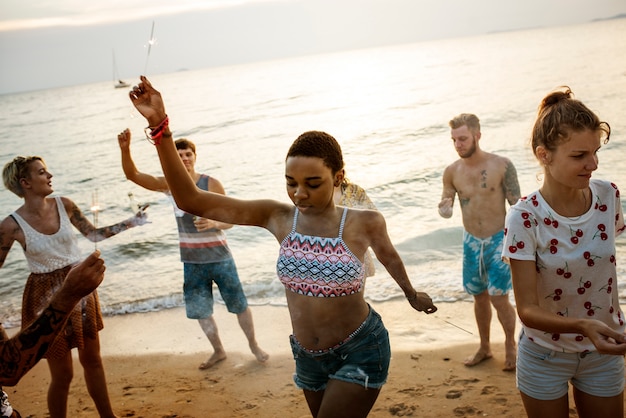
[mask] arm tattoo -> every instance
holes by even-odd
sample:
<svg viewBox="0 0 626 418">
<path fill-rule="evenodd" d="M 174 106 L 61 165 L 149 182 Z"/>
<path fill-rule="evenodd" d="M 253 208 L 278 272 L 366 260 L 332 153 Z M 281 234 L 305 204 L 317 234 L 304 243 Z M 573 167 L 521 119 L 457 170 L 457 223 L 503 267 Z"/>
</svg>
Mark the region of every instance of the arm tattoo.
<svg viewBox="0 0 626 418">
<path fill-rule="evenodd" d="M 516 170 L 512 162 L 508 161 L 506 166 L 503 185 L 506 197 L 510 205 L 514 205 L 519 199 L 521 197 L 519 184 L 517 176 Z"/>
<path fill-rule="evenodd" d="M 96 232 L 93 225 L 88 221 L 77 206 L 73 205 L 71 214 L 71 218 L 76 221 L 76 227 L 78 228 L 82 235 L 93 241 L 95 240 L 95 236 Z"/>
<path fill-rule="evenodd" d="M 125 221 L 120 222 L 120 223 L 107 227 L 102 231 L 104 236 L 109 237 L 117 234 L 126 230 L 130 228 L 129 222 Z"/>
<path fill-rule="evenodd" d="M 68 314 L 48 306 L 32 325 L 22 331 L 12 339 L 7 339 L 4 330 L 2 329 L 0 341 L 0 384 L 6 384 L 13 385 L 42 358 L 64 324 Z"/>
</svg>

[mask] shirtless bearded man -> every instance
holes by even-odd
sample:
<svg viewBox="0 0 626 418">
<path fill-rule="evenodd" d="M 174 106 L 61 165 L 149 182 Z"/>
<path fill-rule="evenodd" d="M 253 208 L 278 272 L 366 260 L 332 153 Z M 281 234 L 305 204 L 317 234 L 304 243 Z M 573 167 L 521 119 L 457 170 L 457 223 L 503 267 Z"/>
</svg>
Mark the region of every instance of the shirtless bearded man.
<svg viewBox="0 0 626 418">
<path fill-rule="evenodd" d="M 479 145 L 481 135 L 479 118 L 472 114 L 460 114 L 449 122 L 453 144 L 460 158 L 446 168 L 443 175 L 443 189 L 442 198 L 439 204 L 439 214 L 446 219 L 452 216 L 455 194 L 459 199 L 464 227 L 463 276 L 464 290 L 474 297 L 474 310 L 480 337 L 480 347 L 476 353 L 465 360 L 464 364 L 469 367 L 473 366 L 492 357 L 490 345 L 490 326 L 492 314 L 491 305 L 496 309 L 498 318 L 504 330 L 506 356 L 503 371 L 515 371 L 516 357 L 515 334 L 516 313 L 509 300 L 509 293 L 512 288 L 510 269 L 501 259 L 504 223 L 506 211 L 505 200 L 512 206 L 521 196 L 515 167 L 509 159 L 482 150 Z"/>
</svg>

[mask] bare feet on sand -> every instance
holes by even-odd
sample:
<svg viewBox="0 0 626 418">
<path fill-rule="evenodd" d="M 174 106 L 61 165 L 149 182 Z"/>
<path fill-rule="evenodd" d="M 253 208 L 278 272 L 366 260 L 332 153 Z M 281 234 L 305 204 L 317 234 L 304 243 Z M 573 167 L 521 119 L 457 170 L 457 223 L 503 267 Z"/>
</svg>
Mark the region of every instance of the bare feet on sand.
<svg viewBox="0 0 626 418">
<path fill-rule="evenodd" d="M 211 357 L 204 362 L 200 364 L 198 368 L 201 370 L 205 370 L 211 368 L 220 362 L 226 359 L 227 355 L 224 353 L 214 353 Z M 269 358 L 269 354 L 263 351 L 260 347 L 256 346 L 257 347 L 251 347 L 252 352 L 255 356 L 257 360 L 262 363 L 266 362 Z"/>
<path fill-rule="evenodd" d="M 468 367 L 472 367 L 484 361 L 492 358 L 492 353 L 490 352 L 484 352 L 479 350 L 479 351 L 474 354 L 474 355 L 469 357 L 464 361 L 464 365 Z"/>
<path fill-rule="evenodd" d="M 506 357 L 503 369 L 501 370 L 506 371 L 515 371 L 516 369 L 516 348 L 515 343 L 506 346 Z"/>
<path fill-rule="evenodd" d="M 506 360 L 504 364 L 503 371 L 515 371 L 516 369 L 516 361 L 514 360 Z"/>
<path fill-rule="evenodd" d="M 256 347 L 251 347 L 252 352 L 255 356 L 257 360 L 258 361 L 262 363 L 266 362 L 269 358 L 269 354 L 268 354 L 262 350 L 259 346 L 254 346 Z"/>
<path fill-rule="evenodd" d="M 198 368 L 201 370 L 205 370 L 210 368 L 214 366 L 218 363 L 226 359 L 227 357 L 225 353 L 214 353 L 211 357 L 204 362 L 200 364 Z"/>
</svg>

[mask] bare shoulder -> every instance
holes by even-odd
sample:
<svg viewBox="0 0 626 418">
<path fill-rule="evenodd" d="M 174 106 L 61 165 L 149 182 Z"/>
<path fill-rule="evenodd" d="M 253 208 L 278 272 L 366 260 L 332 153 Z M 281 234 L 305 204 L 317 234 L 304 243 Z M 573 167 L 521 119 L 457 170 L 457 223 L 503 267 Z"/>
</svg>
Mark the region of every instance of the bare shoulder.
<svg viewBox="0 0 626 418">
<path fill-rule="evenodd" d="M 354 223 L 360 227 L 379 226 L 385 224 L 385 219 L 381 212 L 375 210 L 369 209 L 353 208 L 349 208 L 347 217 L 346 222 L 350 222 L 349 221 L 351 217 Z"/>
<path fill-rule="evenodd" d="M 225 191 L 223 186 L 221 182 L 216 178 L 212 176 L 209 176 L 208 185 L 208 191 L 218 193 L 225 194 Z"/>
<path fill-rule="evenodd" d="M 486 153 L 486 160 L 489 165 L 500 170 L 504 174 L 510 167 L 514 167 L 510 159 L 504 156 L 492 153 Z"/>
<path fill-rule="evenodd" d="M 268 213 L 267 218 L 268 220 L 265 226 L 267 230 L 271 232 L 280 243 L 290 232 L 293 225 L 295 210 L 295 206 L 271 200 L 262 200 L 257 202 L 257 207 L 262 211 L 264 207 Z"/>
<path fill-rule="evenodd" d="M 511 160 L 507 157 L 495 154 L 492 154 L 497 157 L 498 161 L 503 164 L 506 165 L 512 164 Z"/>
<path fill-rule="evenodd" d="M 72 213 L 72 212 L 76 206 L 76 205 L 70 198 L 63 196 L 61 196 L 61 201 L 63 205 L 68 213 Z M 54 203 L 55 198 L 48 198 Z"/>
<path fill-rule="evenodd" d="M 3 219 L 0 223 L 0 231 L 2 234 L 6 234 L 10 236 L 14 235 L 16 232 L 20 230 L 20 227 L 12 216 L 7 216 L 7 217 Z"/>
<path fill-rule="evenodd" d="M 462 159 L 457 159 L 446 167 L 444 171 L 451 171 L 458 169 L 462 164 Z"/>
<path fill-rule="evenodd" d="M 462 161 L 463 160 L 459 159 L 450 164 L 444 169 L 443 176 L 449 178 L 454 178 L 455 174 L 458 172 L 463 170 L 463 166 Z"/>
</svg>

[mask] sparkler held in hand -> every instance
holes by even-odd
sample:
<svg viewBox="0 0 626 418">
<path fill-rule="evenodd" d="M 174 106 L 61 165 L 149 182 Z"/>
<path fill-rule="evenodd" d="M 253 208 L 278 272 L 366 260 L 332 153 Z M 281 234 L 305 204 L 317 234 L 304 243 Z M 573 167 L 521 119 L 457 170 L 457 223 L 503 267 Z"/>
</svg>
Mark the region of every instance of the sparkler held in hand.
<svg viewBox="0 0 626 418">
<path fill-rule="evenodd" d="M 97 230 L 98 226 L 98 213 L 100 210 L 100 208 L 98 204 L 98 193 L 97 188 L 94 193 L 92 195 L 92 203 L 91 210 L 93 217 L 94 228 Z M 94 242 L 95 250 L 97 250 L 97 238 Z"/>
</svg>

